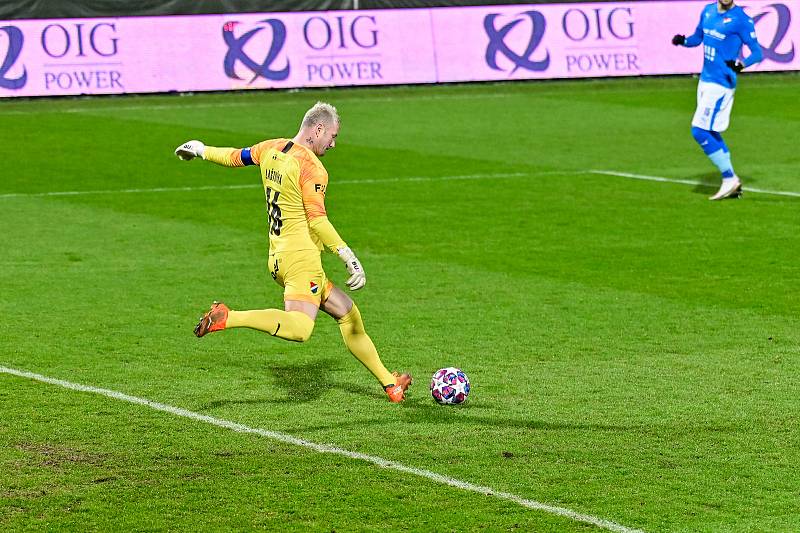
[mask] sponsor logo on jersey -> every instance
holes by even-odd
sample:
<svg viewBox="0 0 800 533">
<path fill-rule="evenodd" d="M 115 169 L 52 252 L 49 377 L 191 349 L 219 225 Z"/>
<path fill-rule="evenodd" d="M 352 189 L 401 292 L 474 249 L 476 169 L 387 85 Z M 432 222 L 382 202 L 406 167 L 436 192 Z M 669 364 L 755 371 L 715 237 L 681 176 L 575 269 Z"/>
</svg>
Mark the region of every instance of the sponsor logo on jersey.
<svg viewBox="0 0 800 533">
<path fill-rule="evenodd" d="M 715 38 L 719 40 L 725 40 L 726 36 L 725 34 L 720 32 L 713 29 L 703 29 L 704 33 L 709 36 Z"/>
</svg>

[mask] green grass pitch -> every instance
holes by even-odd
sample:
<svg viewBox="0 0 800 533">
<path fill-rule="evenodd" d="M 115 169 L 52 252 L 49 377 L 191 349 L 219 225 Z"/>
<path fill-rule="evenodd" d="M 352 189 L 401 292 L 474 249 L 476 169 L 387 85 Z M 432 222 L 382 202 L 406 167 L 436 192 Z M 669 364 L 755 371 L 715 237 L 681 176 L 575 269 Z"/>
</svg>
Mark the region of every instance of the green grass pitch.
<svg viewBox="0 0 800 533">
<path fill-rule="evenodd" d="M 2 228 L 0 366 L 136 396 L 224 420 L 380 458 L 620 525 L 620 531 L 796 531 L 800 529 L 800 297 L 800 197 L 747 191 L 742 200 L 708 202 L 717 185 L 716 173 L 690 136 L 696 79 L 680 78 L 17 101 L 0 102 L 0 224 Z M 419 531 L 595 531 L 595 525 L 354 459 L 310 449 L 0 372 L 0 529 L 70 531 L 215 530 L 350 531 L 400 529 Z M 389 404 L 371 375 L 346 352 L 334 322 L 322 315 L 308 344 L 289 344 L 247 329 L 197 339 L 191 333 L 197 318 L 215 298 L 241 309 L 281 306 L 281 293 L 267 273 L 264 200 L 257 169 L 224 169 L 204 162 L 180 162 L 171 151 L 192 137 L 217 146 L 247 146 L 265 138 L 294 135 L 301 114 L 319 98 L 335 104 L 343 117 L 338 146 L 323 159 L 331 176 L 327 199 L 330 218 L 363 262 L 369 284 L 354 296 L 387 367 L 412 372 L 417 379 L 404 405 Z M 800 111 L 797 75 L 742 75 L 727 141 L 745 187 L 800 194 Z M 471 398 L 461 409 L 436 406 L 427 392 L 429 375 L 442 366 L 461 366 L 474 382 Z M 708 183 L 697 185 L 624 178 L 590 169 Z M 346 272 L 335 257 L 325 256 L 326 271 L 342 285 Z"/>
</svg>

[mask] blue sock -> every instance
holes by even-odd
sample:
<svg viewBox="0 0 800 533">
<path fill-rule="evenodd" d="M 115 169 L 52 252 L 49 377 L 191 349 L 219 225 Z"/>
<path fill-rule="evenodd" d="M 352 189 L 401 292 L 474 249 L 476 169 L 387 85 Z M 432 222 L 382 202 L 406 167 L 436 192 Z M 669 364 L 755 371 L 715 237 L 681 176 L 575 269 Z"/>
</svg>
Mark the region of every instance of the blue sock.
<svg viewBox="0 0 800 533">
<path fill-rule="evenodd" d="M 709 131 L 710 135 L 718 142 L 722 145 L 722 147 L 725 152 L 729 152 L 729 150 L 720 133 L 718 132 L 713 131 Z"/>
<path fill-rule="evenodd" d="M 731 156 L 727 146 L 719 133 L 710 131 L 695 127 L 692 127 L 692 134 L 694 138 L 714 165 L 718 168 L 722 175 L 723 179 L 735 177 L 731 161 Z"/>
<path fill-rule="evenodd" d="M 731 162 L 731 153 L 721 149 L 716 152 L 708 155 L 709 158 L 720 171 L 722 175 L 723 179 L 735 177 Z"/>
</svg>

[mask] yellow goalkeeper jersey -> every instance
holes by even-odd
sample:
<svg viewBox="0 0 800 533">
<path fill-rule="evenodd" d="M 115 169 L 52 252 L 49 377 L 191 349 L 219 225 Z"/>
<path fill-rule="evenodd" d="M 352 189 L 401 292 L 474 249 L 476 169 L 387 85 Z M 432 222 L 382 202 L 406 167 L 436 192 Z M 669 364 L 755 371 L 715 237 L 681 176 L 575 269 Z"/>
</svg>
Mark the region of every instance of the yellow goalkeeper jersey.
<svg viewBox="0 0 800 533">
<path fill-rule="evenodd" d="M 250 156 L 254 164 L 259 165 L 265 194 L 269 228 L 270 252 L 279 252 L 303 250 L 322 250 L 322 243 L 310 229 L 309 224 L 315 218 L 327 216 L 324 203 L 325 192 L 328 184 L 328 173 L 316 155 L 310 150 L 287 139 L 274 139 L 261 142 L 250 148 Z"/>
<path fill-rule="evenodd" d="M 328 219 L 324 203 L 328 180 L 328 173 L 313 151 L 288 139 L 281 138 L 263 141 L 251 147 L 240 149 L 205 146 L 203 159 L 229 167 L 259 165 L 267 204 L 270 249 L 271 253 L 307 250 L 319 251 L 326 247 L 335 253 L 347 246 Z"/>
</svg>

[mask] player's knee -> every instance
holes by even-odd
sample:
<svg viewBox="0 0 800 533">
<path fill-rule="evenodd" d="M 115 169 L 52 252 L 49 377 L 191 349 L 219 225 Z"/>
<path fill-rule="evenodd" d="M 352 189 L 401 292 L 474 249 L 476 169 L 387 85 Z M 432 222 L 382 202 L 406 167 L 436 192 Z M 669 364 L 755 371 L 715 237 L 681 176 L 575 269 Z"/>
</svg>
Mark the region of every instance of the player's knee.
<svg viewBox="0 0 800 533">
<path fill-rule="evenodd" d="M 696 142 L 702 146 L 704 141 L 708 140 L 710 136 L 708 131 L 694 126 L 691 129 L 691 133 Z"/>
<path fill-rule="evenodd" d="M 294 339 L 291 339 L 296 342 L 303 343 L 309 340 L 311 336 L 313 329 L 308 329 L 310 330 L 299 331 Z"/>
<path fill-rule="evenodd" d="M 309 340 L 312 334 L 314 327 L 314 322 L 309 319 L 308 322 L 298 329 L 296 341 L 299 342 L 305 342 Z"/>
<path fill-rule="evenodd" d="M 358 307 L 353 302 L 351 309 L 343 316 L 336 321 L 339 323 L 340 328 L 346 328 L 355 333 L 364 333 L 364 324 Z"/>
<path fill-rule="evenodd" d="M 287 337 L 290 340 L 297 342 L 305 342 L 309 340 L 313 332 L 315 321 L 304 313 L 295 311 L 296 312 L 292 312 L 295 318 L 293 326 Z"/>
</svg>

